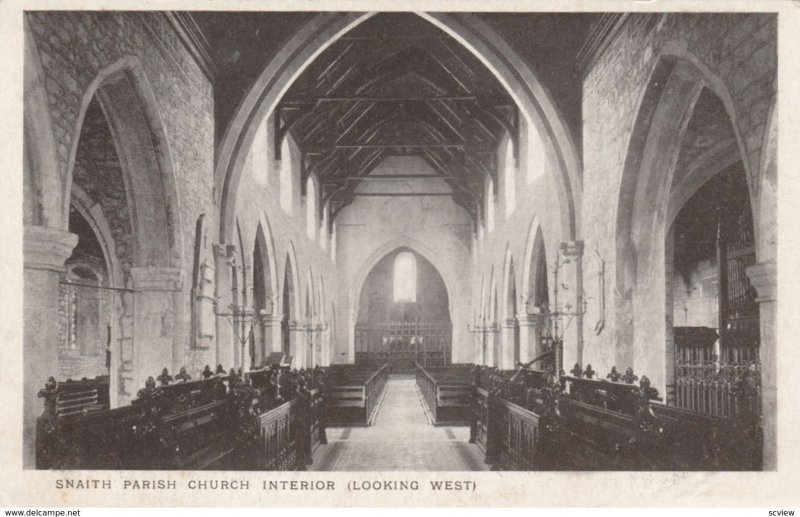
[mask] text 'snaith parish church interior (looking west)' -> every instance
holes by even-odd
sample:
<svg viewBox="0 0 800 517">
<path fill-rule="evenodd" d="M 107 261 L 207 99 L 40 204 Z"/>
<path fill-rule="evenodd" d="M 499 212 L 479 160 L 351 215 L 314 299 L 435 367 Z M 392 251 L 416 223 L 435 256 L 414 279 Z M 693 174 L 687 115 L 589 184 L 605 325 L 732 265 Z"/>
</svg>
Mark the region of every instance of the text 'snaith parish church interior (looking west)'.
<svg viewBox="0 0 800 517">
<path fill-rule="evenodd" d="M 36 11 L 24 14 L 24 465 L 28 468 L 83 469 L 366 470 L 772 470 L 776 460 L 776 14 L 201 12 Z"/>
</svg>

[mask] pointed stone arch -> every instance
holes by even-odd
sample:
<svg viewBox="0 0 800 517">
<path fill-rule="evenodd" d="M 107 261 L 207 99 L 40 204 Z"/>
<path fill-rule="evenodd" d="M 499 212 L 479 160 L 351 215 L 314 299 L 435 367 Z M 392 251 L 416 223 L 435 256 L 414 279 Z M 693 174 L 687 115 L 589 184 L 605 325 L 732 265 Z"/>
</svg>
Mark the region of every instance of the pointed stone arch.
<svg viewBox="0 0 800 517">
<path fill-rule="evenodd" d="M 134 56 L 125 56 L 100 70 L 84 92 L 74 134 L 79 135 L 86 112 L 92 100 L 96 97 L 107 119 L 122 167 L 129 199 L 137 245 L 137 266 L 181 267 L 183 257 L 183 239 L 174 166 L 162 119 L 152 89 L 139 59 Z M 75 137 L 70 151 L 66 174 L 66 189 L 71 188 L 73 171 L 79 140 Z M 67 202 L 63 209 L 66 215 L 69 206 Z"/>
<path fill-rule="evenodd" d="M 581 165 L 577 148 L 565 123 L 549 93 L 523 59 L 490 27 L 475 15 L 443 13 L 417 13 L 422 17 L 454 38 L 479 58 L 506 88 L 517 104 L 526 123 L 536 126 L 540 134 L 548 136 L 552 142 L 560 171 L 556 183 L 565 240 L 572 240 L 579 230 L 582 199 Z M 215 169 L 215 184 L 221 209 L 220 228 L 220 240 L 224 242 L 231 233 L 236 206 L 236 195 L 246 156 L 260 124 L 272 111 L 292 83 L 315 58 L 330 45 L 350 30 L 376 13 L 321 13 L 303 25 L 269 63 L 246 95 L 222 137 Z"/>
<path fill-rule="evenodd" d="M 745 157 L 730 94 L 721 80 L 678 45 L 668 44 L 652 69 L 647 88 L 642 93 L 621 177 L 617 210 L 614 274 L 614 340 L 617 344 L 613 361 L 620 367 L 634 366 L 637 372 L 646 373 L 660 390 L 665 391 L 666 374 L 665 353 L 657 353 L 654 349 L 666 346 L 668 320 L 664 322 L 664 308 L 666 304 L 664 260 L 667 226 L 670 212 L 676 213 L 676 208 L 670 209 L 674 173 L 690 119 L 704 89 L 708 89 L 721 101 L 734 132 L 738 154 Z M 695 181 L 683 196 L 702 185 L 702 181 Z M 742 159 L 743 167 L 748 168 L 747 160 Z"/>
<path fill-rule="evenodd" d="M 64 204 L 69 205 L 69 189 L 63 187 L 58 160 L 51 116 L 47 94 L 44 87 L 45 77 L 35 39 L 31 33 L 27 19 L 24 19 L 24 132 L 24 152 L 25 209 L 25 223 L 67 230 L 67 213 L 64 209 Z M 65 203 L 64 196 L 68 197 Z"/>
<path fill-rule="evenodd" d="M 501 344 L 499 362 L 500 367 L 506 369 L 513 369 L 520 358 L 520 342 L 519 323 L 517 319 L 518 307 L 518 289 L 513 256 L 511 252 L 510 244 L 507 244 L 504 260 L 502 294 L 502 312 L 500 324 L 501 329 L 500 338 Z"/>
<path fill-rule="evenodd" d="M 457 285 L 454 274 L 447 268 L 447 264 L 441 259 L 435 251 L 417 240 L 407 236 L 399 236 L 383 244 L 372 252 L 359 268 L 355 276 L 355 280 L 349 292 L 350 309 L 349 320 L 348 341 L 350 353 L 354 353 L 355 345 L 355 327 L 357 320 L 361 294 L 365 282 L 369 274 L 380 260 L 393 251 L 399 248 L 407 248 L 417 253 L 427 260 L 438 272 L 444 282 L 450 304 L 448 305 L 450 320 L 453 324 L 453 339 L 456 340 L 457 324 L 462 322 L 455 310 L 454 295 Z M 468 319 L 463 321 L 465 326 Z"/>
</svg>

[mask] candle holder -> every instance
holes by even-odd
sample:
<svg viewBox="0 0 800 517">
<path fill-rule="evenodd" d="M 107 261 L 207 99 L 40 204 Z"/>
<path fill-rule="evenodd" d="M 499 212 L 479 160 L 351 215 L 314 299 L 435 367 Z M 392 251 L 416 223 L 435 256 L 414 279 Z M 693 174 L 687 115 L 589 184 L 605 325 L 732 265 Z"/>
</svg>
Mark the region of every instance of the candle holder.
<svg viewBox="0 0 800 517">
<path fill-rule="evenodd" d="M 264 308 L 256 312 L 252 307 L 240 306 L 231 304 L 229 307 L 230 312 L 224 313 L 218 313 L 218 316 L 225 317 L 232 327 L 235 335 L 239 343 L 241 363 L 237 366 L 244 368 L 245 346 L 250 342 L 255 324 L 262 321 L 268 314 Z M 250 350 L 250 363 L 253 364 L 254 358 L 254 350 Z"/>
</svg>

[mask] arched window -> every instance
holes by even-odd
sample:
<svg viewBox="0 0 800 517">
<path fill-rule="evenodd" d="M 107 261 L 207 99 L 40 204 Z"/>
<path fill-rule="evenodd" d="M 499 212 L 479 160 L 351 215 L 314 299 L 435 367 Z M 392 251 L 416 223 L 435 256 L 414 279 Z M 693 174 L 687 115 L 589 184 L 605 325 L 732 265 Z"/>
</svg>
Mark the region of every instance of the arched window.
<svg viewBox="0 0 800 517">
<path fill-rule="evenodd" d="M 516 206 L 516 165 L 514 155 L 513 143 L 510 138 L 506 141 L 504 161 L 504 183 L 505 205 L 505 214 L 508 218 Z"/>
<path fill-rule="evenodd" d="M 330 237 L 330 257 L 331 261 L 335 264 L 336 262 L 337 242 L 336 223 L 334 222 L 332 226 Z"/>
<path fill-rule="evenodd" d="M 292 212 L 293 182 L 293 176 L 291 154 L 288 138 L 285 138 L 281 146 L 280 177 L 280 204 L 282 209 L 288 213 Z"/>
<path fill-rule="evenodd" d="M 536 127 L 530 124 L 527 127 L 527 144 L 528 148 L 527 159 L 527 169 L 526 180 L 529 185 L 532 182 L 543 173 L 545 165 L 545 157 L 546 155 L 544 143 Z"/>
<path fill-rule="evenodd" d="M 401 252 L 395 259 L 394 265 L 393 288 L 393 300 L 397 303 L 415 303 L 417 296 L 417 267 L 416 260 L 413 254 L 409 252 Z"/>
<path fill-rule="evenodd" d="M 313 177 L 309 176 L 307 180 L 306 189 L 306 210 L 307 236 L 312 240 L 316 240 L 316 234 L 318 215 L 317 206 L 318 202 L 316 190 L 316 183 Z"/>
<path fill-rule="evenodd" d="M 321 220 L 320 231 L 320 244 L 323 250 L 328 250 L 328 241 L 330 237 L 328 232 L 329 224 L 328 213 L 329 215 L 329 206 L 326 204 L 323 208 Z"/>
<path fill-rule="evenodd" d="M 494 228 L 495 212 L 494 185 L 493 179 L 487 175 L 485 183 L 485 230 L 487 233 L 492 232 Z"/>
</svg>

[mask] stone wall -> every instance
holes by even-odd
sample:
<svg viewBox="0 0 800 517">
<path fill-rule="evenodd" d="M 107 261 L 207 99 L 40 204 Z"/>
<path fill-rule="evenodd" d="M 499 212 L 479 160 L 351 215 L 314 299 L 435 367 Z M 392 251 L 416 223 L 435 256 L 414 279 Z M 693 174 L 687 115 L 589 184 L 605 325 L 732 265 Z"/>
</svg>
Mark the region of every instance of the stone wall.
<svg viewBox="0 0 800 517">
<path fill-rule="evenodd" d="M 353 362 L 354 330 L 361 287 L 369 272 L 379 260 L 401 246 L 409 247 L 426 258 L 440 273 L 447 287 L 453 328 L 453 362 L 471 362 L 471 337 L 467 332 L 470 310 L 466 302 L 470 297 L 468 277 L 470 273 L 471 220 L 465 210 L 447 197 L 358 197 L 340 212 L 336 219 L 338 284 L 341 288 L 337 298 L 339 307 L 335 358 L 337 362 Z M 362 194 L 378 193 L 449 192 L 451 188 L 442 180 L 415 179 L 395 182 L 367 182 L 357 186 L 356 192 Z M 387 158 L 373 170 L 372 175 L 425 174 L 434 176 L 435 172 L 419 157 L 394 157 Z"/>
<path fill-rule="evenodd" d="M 642 100 L 653 71 L 663 56 L 687 62 L 697 69 L 708 85 L 721 99 L 733 123 L 748 173 L 752 195 L 758 196 L 762 141 L 774 95 L 776 70 L 776 16 L 767 14 L 727 14 L 723 15 L 687 14 L 638 14 L 630 16 L 585 78 L 583 99 L 584 131 L 583 237 L 587 250 L 596 250 L 605 262 L 605 298 L 610 302 L 615 299 L 615 278 L 624 272 L 615 270 L 618 259 L 615 248 L 622 173 L 629 151 L 629 144 Z M 585 359 L 600 373 L 607 372 L 615 362 L 616 351 L 621 346 L 631 346 L 616 342 L 615 330 L 622 322 L 616 321 L 613 308 L 606 316 L 607 326 L 599 335 L 587 332 Z M 664 335 L 665 319 L 654 313 L 649 319 L 651 328 L 636 328 L 637 335 Z M 663 364 L 663 349 L 651 345 L 649 354 L 661 355 L 661 359 L 643 359 L 646 364 Z M 638 371 L 657 379 L 656 386 L 663 390 L 663 372 Z M 652 199 L 651 203 L 668 203 L 667 199 Z M 637 365 L 618 364 L 620 368 Z"/>
<path fill-rule="evenodd" d="M 173 184 L 177 192 L 170 196 L 164 195 L 165 211 L 170 225 L 180 225 L 167 231 L 174 242 L 175 255 L 170 260 L 179 267 L 182 286 L 174 298 L 176 307 L 170 313 L 174 320 L 164 323 L 164 330 L 175 334 L 175 348 L 188 348 L 191 342 L 189 328 L 191 274 L 195 223 L 200 213 L 216 219 L 212 200 L 214 147 L 213 94 L 211 84 L 161 12 L 32 12 L 25 14 L 26 25 L 33 37 L 43 69 L 43 80 L 56 147 L 60 181 L 68 200 L 71 178 L 84 185 L 97 204 L 102 202 L 87 182 L 89 176 L 100 178 L 93 173 L 86 176 L 81 160 L 74 158 L 86 108 L 101 82 L 116 77 L 116 71 L 136 67 L 136 72 L 150 91 L 137 91 L 148 117 L 153 113 L 163 126 L 150 128 L 155 132 L 150 135 L 158 153 L 170 163 L 174 177 L 162 176 L 163 185 Z M 116 207 L 104 202 L 103 209 L 107 219 L 113 220 Z M 131 258 L 122 240 L 115 246 L 127 263 Z M 183 359 L 170 351 L 173 363 L 165 365 L 175 369 Z M 156 372 L 138 372 L 136 378 Z"/>
<path fill-rule="evenodd" d="M 189 217 L 208 210 L 211 199 L 213 160 L 213 96 L 211 83 L 203 74 L 161 13 L 95 12 L 27 12 L 26 17 L 35 38 L 42 62 L 62 177 L 69 175 L 70 154 L 80 130 L 79 124 L 85 95 L 100 72 L 124 56 L 136 56 L 141 63 L 158 105 L 177 176 L 179 207 L 170 207 L 171 211 L 188 215 L 181 218 L 184 245 L 191 249 L 195 217 Z"/>
<path fill-rule="evenodd" d="M 306 205 L 310 200 L 301 194 L 299 153 L 291 140 L 289 156 L 281 156 L 292 161 L 292 207 L 290 212 L 285 211 L 280 205 L 280 160 L 275 160 L 272 132 L 272 118 L 268 117 L 261 125 L 246 159 L 237 197 L 236 213 L 241 242 L 234 243 L 238 250 L 244 247 L 244 253 L 239 254 L 245 266 L 248 289 L 246 304 L 252 304 L 252 273 L 253 255 L 259 223 L 267 234 L 267 253 L 274 259 L 276 285 L 267 287 L 267 292 L 272 293 L 274 308 L 270 317 L 273 333 L 271 341 L 274 351 L 280 351 L 280 320 L 282 316 L 281 302 L 288 255 L 292 257 L 292 261 L 296 260 L 298 282 L 293 286 L 294 296 L 298 301 L 299 311 L 293 311 L 292 318 L 303 324 L 312 323 L 306 320 L 304 306 L 306 293 L 309 288 L 314 301 L 315 323 L 330 325 L 333 318 L 332 311 L 339 317 L 340 309 L 335 306 L 337 287 L 335 269 L 329 250 L 330 239 L 326 231 L 321 231 L 322 219 L 316 221 L 318 228 L 314 241 L 307 236 Z M 319 340 L 330 341 L 320 330 L 315 337 L 315 346 L 328 346 Z M 218 346 L 226 346 L 223 340 Z"/>
<path fill-rule="evenodd" d="M 516 168 L 506 166 L 504 152 L 498 161 L 499 181 L 493 201 L 496 205 L 494 229 L 488 232 L 484 221 L 475 241 L 476 247 L 473 253 L 472 272 L 472 322 L 478 326 L 481 313 L 486 315 L 488 324 L 500 325 L 516 317 L 523 324 L 529 323 L 525 302 L 532 292 L 536 252 L 533 243 L 537 230 L 541 231 L 549 278 L 551 279 L 560 242 L 569 240 L 569 230 L 563 226 L 565 207 L 559 202 L 558 185 L 562 172 L 555 151 L 553 141 L 524 122 L 520 139 L 519 161 Z M 502 361 L 500 357 L 488 360 L 505 368 L 514 367 L 509 362 L 513 336 L 498 330 L 487 336 L 490 348 L 493 340 L 498 341 L 496 348 L 506 361 Z M 514 264 L 517 314 L 510 314 L 506 305 L 509 286 L 505 278 L 506 262 Z M 505 191 L 505 173 L 516 170 L 516 206 L 510 213 L 506 210 Z M 531 360 L 537 350 L 536 333 L 522 330 L 520 359 Z M 493 283 L 496 289 L 498 305 L 496 320 L 490 310 L 493 293 L 490 288 Z M 554 301 L 553 284 L 551 280 L 548 284 L 550 301 Z"/>
</svg>

